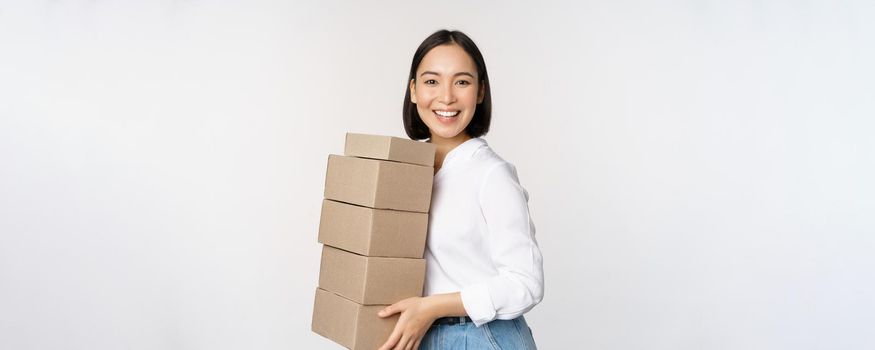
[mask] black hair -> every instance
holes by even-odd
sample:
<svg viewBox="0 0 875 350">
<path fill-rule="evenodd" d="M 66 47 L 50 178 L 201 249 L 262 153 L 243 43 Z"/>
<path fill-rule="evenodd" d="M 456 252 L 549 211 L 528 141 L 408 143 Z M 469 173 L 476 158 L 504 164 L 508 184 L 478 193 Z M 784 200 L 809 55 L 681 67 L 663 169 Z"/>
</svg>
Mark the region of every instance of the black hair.
<svg viewBox="0 0 875 350">
<path fill-rule="evenodd" d="M 476 107 L 474 116 L 464 131 L 471 137 L 479 137 L 485 135 L 489 129 L 491 118 L 491 94 L 486 66 L 482 54 L 474 42 L 467 35 L 460 31 L 439 30 L 428 37 L 423 41 L 414 53 L 409 76 L 406 84 L 403 111 L 403 121 L 406 133 L 412 140 L 422 140 L 431 136 L 428 128 L 420 118 L 415 104 L 411 101 L 409 81 L 415 80 L 416 70 L 427 53 L 432 49 L 440 45 L 455 44 L 461 47 L 472 59 L 475 63 L 479 80 L 478 93 L 481 85 L 484 90 L 484 98 Z"/>
</svg>

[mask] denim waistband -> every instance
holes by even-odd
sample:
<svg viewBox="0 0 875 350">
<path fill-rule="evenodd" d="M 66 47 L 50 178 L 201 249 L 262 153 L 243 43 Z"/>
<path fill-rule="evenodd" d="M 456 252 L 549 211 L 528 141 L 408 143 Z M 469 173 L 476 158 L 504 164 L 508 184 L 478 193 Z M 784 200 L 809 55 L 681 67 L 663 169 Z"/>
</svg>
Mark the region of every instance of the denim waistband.
<svg viewBox="0 0 875 350">
<path fill-rule="evenodd" d="M 453 325 L 460 324 L 464 325 L 466 323 L 470 323 L 473 321 L 467 316 L 463 316 L 461 317 L 442 317 L 435 320 L 432 324 L 432 326 L 441 325 Z"/>
</svg>

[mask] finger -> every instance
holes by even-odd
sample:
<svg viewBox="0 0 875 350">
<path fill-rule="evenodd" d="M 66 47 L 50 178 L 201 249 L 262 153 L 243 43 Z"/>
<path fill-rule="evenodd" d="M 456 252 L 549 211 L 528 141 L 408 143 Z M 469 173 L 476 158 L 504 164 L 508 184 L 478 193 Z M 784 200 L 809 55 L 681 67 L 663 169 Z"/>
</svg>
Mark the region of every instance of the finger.
<svg viewBox="0 0 875 350">
<path fill-rule="evenodd" d="M 378 312 L 378 316 L 383 317 L 387 317 L 395 314 L 401 311 L 403 311 L 401 307 L 397 306 L 396 307 L 397 303 L 392 305 L 391 305 Z"/>
<path fill-rule="evenodd" d="M 408 349 L 406 347 L 410 340 L 410 338 L 409 334 L 405 333 L 401 338 L 401 339 L 396 346 L 395 349 L 404 350 Z"/>
<path fill-rule="evenodd" d="M 413 347 L 411 348 L 414 350 L 418 350 L 420 346 L 421 342 L 423 338 L 421 336 L 415 343 Z"/>
<path fill-rule="evenodd" d="M 386 317 L 395 313 L 391 311 L 393 311 L 392 305 L 390 305 L 379 311 L 378 314 L 379 317 Z"/>
<path fill-rule="evenodd" d="M 401 329 L 398 324 L 396 326 L 386 343 L 379 349 L 382 350 L 389 350 L 393 348 L 401 337 Z"/>
<path fill-rule="evenodd" d="M 409 338 L 404 349 L 405 350 L 410 350 L 414 349 L 414 345 L 416 344 L 416 337 L 412 337 L 410 338 Z"/>
</svg>

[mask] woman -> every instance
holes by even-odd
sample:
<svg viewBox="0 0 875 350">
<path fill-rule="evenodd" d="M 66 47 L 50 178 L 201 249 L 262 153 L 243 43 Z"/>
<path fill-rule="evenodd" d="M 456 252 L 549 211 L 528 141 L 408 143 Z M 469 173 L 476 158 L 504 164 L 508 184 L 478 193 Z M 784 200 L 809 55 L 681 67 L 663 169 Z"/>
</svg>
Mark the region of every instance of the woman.
<svg viewBox="0 0 875 350">
<path fill-rule="evenodd" d="M 378 314 L 383 317 L 401 313 L 395 328 L 382 349 L 535 349 L 532 334 L 522 315 L 541 301 L 543 294 L 542 257 L 534 236 L 535 231 L 527 207 L 528 194 L 520 185 L 514 167 L 497 155 L 481 137 L 488 131 L 491 118 L 491 98 L 486 67 L 481 53 L 473 41 L 462 32 L 441 30 L 426 38 L 414 54 L 404 105 L 403 120 L 408 136 L 415 140 L 427 139 L 436 146 L 435 174 L 426 251 L 427 268 L 424 297 L 408 298 L 387 307 Z"/>
</svg>

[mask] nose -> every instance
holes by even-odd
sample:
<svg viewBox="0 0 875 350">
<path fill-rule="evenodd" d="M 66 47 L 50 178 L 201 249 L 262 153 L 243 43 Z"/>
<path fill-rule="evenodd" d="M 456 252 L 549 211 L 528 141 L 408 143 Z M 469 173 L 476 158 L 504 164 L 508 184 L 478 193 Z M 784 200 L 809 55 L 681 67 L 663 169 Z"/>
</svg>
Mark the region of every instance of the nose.
<svg viewBox="0 0 875 350">
<path fill-rule="evenodd" d="M 440 94 L 437 101 L 445 105 L 449 105 L 455 102 L 455 98 L 454 93 L 452 88 L 452 84 L 443 84 L 443 86 L 440 90 Z"/>
</svg>

